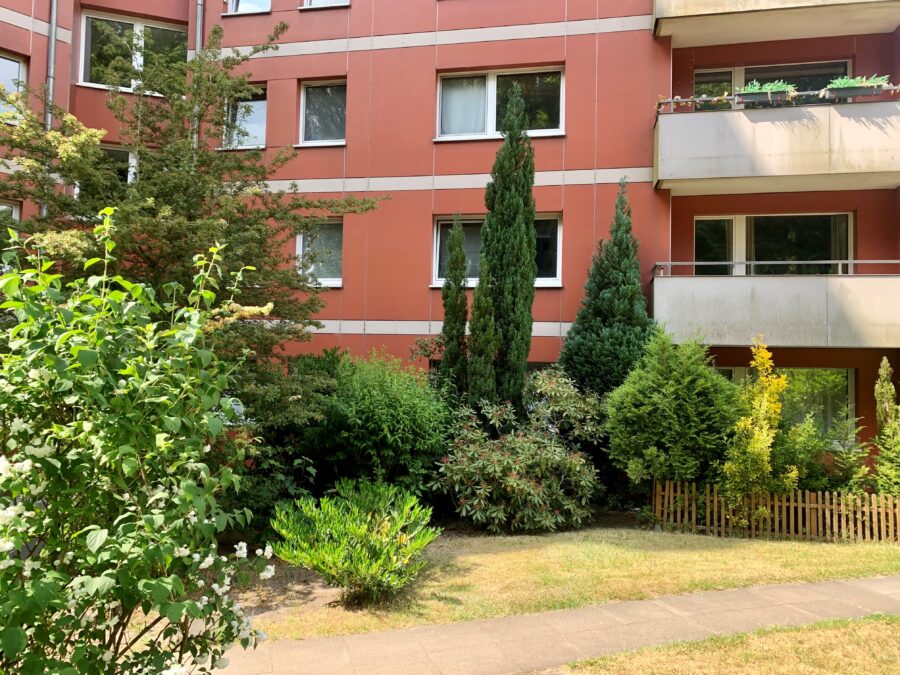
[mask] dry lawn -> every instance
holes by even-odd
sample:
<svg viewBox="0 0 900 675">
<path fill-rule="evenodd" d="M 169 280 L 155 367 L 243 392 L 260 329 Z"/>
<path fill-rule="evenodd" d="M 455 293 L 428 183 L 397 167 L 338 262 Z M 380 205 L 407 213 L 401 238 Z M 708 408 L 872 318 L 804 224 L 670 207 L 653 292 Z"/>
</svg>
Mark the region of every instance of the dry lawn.
<svg viewBox="0 0 900 675">
<path fill-rule="evenodd" d="M 568 671 L 574 675 L 614 674 L 669 675 L 683 675 L 731 673 L 754 674 L 848 674 L 858 675 L 891 674 L 900 672 L 900 617 L 877 616 L 863 619 L 829 621 L 801 628 L 785 629 L 772 629 L 746 634 L 623 653 L 615 656 L 573 664 Z"/>
<path fill-rule="evenodd" d="M 310 573 L 281 564 L 273 580 L 242 592 L 239 601 L 255 615 L 257 625 L 274 638 L 303 638 L 358 633 L 423 624 L 443 623 L 577 607 L 609 601 L 652 598 L 657 596 L 771 583 L 850 578 L 900 573 L 900 548 L 887 544 L 835 544 L 755 541 L 644 531 L 625 528 L 597 528 L 574 532 L 536 536 L 494 536 L 446 533 L 427 549 L 430 565 L 405 593 L 390 602 L 374 608 L 346 608 L 339 603 L 339 592 L 327 588 Z"/>
</svg>

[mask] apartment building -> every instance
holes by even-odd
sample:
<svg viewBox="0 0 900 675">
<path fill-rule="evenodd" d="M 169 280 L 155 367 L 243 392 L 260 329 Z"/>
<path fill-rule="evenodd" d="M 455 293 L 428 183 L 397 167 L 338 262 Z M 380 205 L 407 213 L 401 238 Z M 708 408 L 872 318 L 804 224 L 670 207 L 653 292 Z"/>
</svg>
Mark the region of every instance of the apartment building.
<svg viewBox="0 0 900 675">
<path fill-rule="evenodd" d="M 102 52 L 100 24 L 151 32 L 156 43 L 185 44 L 186 57 L 212 25 L 222 25 L 226 47 L 259 44 L 280 20 L 289 24 L 277 51 L 250 60 L 252 79 L 266 88 L 246 122 L 245 145 L 297 149 L 296 158 L 271 179 L 275 186 L 295 182 L 310 195 L 386 197 L 375 211 L 324 224 L 315 244 L 321 254 L 316 272 L 324 289 L 323 328 L 303 350 L 340 346 L 360 355 L 377 348 L 407 357 L 417 339 L 439 332 L 442 318 L 440 293 L 449 224 L 456 212 L 463 216 L 475 283 L 480 223 L 484 216 L 483 192 L 500 139 L 496 124 L 513 81 L 523 86 L 536 156 L 538 269 L 531 361 L 552 363 L 576 314 L 592 254 L 609 229 L 619 179 L 626 177 L 648 298 L 656 319 L 680 339 L 703 337 L 712 347 L 718 366 L 740 378 L 754 336 L 764 334 L 779 366 L 822 376 L 810 394 L 826 410 L 849 406 L 871 435 L 875 424 L 873 386 L 882 355 L 900 365 L 900 96 L 888 89 L 821 97 L 818 93 L 837 77 L 879 74 L 900 82 L 900 0 L 243 0 L 55 0 L 0 0 L 0 79 L 9 86 L 19 78 L 35 88 L 48 80 L 49 36 L 55 34 L 54 100 L 91 126 L 107 128 L 110 153 L 116 151 L 115 123 L 104 104 L 107 86 L 91 67 Z M 732 95 L 755 81 L 764 84 L 781 80 L 795 84 L 799 96 L 753 101 Z M 8 204 L 15 214 L 34 205 Z"/>
</svg>

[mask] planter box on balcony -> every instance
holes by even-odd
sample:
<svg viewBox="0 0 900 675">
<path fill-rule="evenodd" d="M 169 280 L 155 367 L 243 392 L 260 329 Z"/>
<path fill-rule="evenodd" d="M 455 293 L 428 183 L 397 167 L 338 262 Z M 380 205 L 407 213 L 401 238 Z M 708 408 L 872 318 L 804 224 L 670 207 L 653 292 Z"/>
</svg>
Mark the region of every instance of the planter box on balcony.
<svg viewBox="0 0 900 675">
<path fill-rule="evenodd" d="M 791 93 L 787 91 L 776 91 L 772 92 L 755 92 L 747 93 L 739 92 L 736 94 L 739 98 L 740 102 L 747 103 L 765 103 L 782 104 L 788 102 L 791 98 Z"/>
<path fill-rule="evenodd" d="M 842 99 L 854 97 L 858 97 L 877 96 L 881 94 L 883 89 L 883 85 L 875 85 L 871 86 L 862 86 L 848 87 L 826 88 L 826 97 L 830 99 Z"/>
</svg>

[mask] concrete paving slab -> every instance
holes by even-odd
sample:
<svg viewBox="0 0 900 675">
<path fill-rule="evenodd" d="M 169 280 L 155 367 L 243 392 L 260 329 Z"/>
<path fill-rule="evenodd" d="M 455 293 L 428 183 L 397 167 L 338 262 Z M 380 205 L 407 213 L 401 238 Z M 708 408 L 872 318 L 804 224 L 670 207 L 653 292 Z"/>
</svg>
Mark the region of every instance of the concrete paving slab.
<svg viewBox="0 0 900 675">
<path fill-rule="evenodd" d="M 766 627 L 803 625 L 829 618 L 852 618 L 880 612 L 900 615 L 900 576 L 853 581 L 834 581 L 811 584 L 784 584 L 666 597 L 644 601 L 621 602 L 570 610 L 443 625 L 425 626 L 353 636 L 307 640 L 265 642 L 256 651 L 231 650 L 228 655 L 231 663 L 223 672 L 232 675 L 405 675 L 498 675 L 558 669 L 570 661 L 672 642 L 701 639 L 714 635 L 744 632 Z"/>
</svg>

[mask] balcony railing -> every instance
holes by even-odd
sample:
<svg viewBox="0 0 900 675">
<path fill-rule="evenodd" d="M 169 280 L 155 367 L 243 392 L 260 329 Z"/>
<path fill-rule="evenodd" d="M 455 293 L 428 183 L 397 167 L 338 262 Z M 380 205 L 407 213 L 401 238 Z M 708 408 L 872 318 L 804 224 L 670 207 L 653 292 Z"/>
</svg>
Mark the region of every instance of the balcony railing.
<svg viewBox="0 0 900 675">
<path fill-rule="evenodd" d="M 694 113 L 685 112 L 701 104 L 720 102 L 736 103 L 745 99 L 738 94 L 717 98 L 662 99 L 657 120 L 654 177 L 658 188 L 671 190 L 674 196 L 687 195 L 875 189 L 896 189 L 900 183 L 900 101 L 875 99 L 830 105 L 789 105 L 750 109 L 706 110 Z M 883 93 L 897 95 L 898 87 L 883 88 Z M 798 97 L 817 92 L 798 92 Z"/>
<path fill-rule="evenodd" d="M 653 310 L 655 319 L 679 340 L 700 338 L 713 346 L 747 346 L 759 334 L 772 346 L 815 348 L 822 347 L 900 349 L 900 260 L 753 261 L 662 262 L 655 265 L 653 283 Z M 720 274 L 695 274 L 696 270 L 711 269 L 723 270 Z M 766 266 L 768 274 L 758 273 L 761 266 Z M 795 272 L 787 274 L 777 273 L 775 269 Z M 812 273 L 796 273 L 805 268 Z"/>
</svg>

